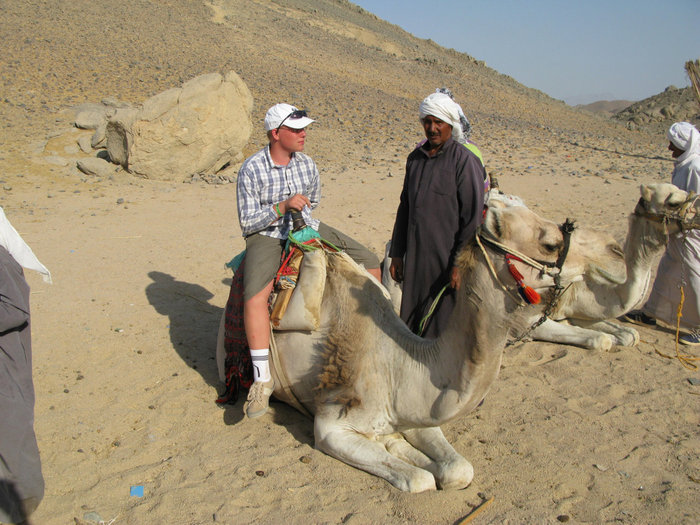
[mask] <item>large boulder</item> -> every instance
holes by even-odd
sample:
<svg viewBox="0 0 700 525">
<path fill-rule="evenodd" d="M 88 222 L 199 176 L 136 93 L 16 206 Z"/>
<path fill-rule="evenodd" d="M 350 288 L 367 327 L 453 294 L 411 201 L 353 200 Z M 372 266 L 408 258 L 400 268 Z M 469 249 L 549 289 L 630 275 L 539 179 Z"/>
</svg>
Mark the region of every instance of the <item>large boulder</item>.
<svg viewBox="0 0 700 525">
<path fill-rule="evenodd" d="M 106 138 L 107 150 L 112 161 L 122 165 L 129 172 L 149 179 L 180 181 L 192 175 L 212 175 L 229 163 L 240 161 L 243 157 L 242 150 L 248 141 L 252 130 L 251 115 L 253 99 L 246 85 L 235 72 L 231 71 L 223 76 L 217 73 L 203 75 L 190 80 L 181 87 L 168 90 L 149 99 L 139 108 L 120 108 L 109 120 L 106 127 Z"/>
</svg>

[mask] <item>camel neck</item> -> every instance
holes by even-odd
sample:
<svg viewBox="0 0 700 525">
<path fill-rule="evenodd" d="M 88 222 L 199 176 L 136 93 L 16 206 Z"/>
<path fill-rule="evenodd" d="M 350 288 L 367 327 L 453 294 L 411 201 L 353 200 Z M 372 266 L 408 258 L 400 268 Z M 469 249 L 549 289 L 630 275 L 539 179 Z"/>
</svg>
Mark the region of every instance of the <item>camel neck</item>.
<svg viewBox="0 0 700 525">
<path fill-rule="evenodd" d="M 651 264 L 655 256 L 664 250 L 667 240 L 667 235 L 664 230 L 665 226 L 660 222 L 656 223 L 647 218 L 633 214 L 630 218 L 629 227 L 624 249 L 628 270 L 633 269 L 637 266 L 645 268 Z"/>
<path fill-rule="evenodd" d="M 644 217 L 638 216 L 633 214 L 630 219 L 628 232 L 624 249 L 627 268 L 627 278 L 624 284 L 620 285 L 618 292 L 623 308 L 628 309 L 633 307 L 645 297 L 650 282 L 652 267 L 655 257 L 665 248 L 667 237 L 663 230 L 664 226 L 660 223 L 655 223 Z"/>
<path fill-rule="evenodd" d="M 431 353 L 435 358 L 437 366 L 432 368 L 441 370 L 440 378 L 435 377 L 442 390 L 434 402 L 434 412 L 439 417 L 444 415 L 448 419 L 457 413 L 473 409 L 480 403 L 498 374 L 505 342 L 501 327 L 504 323 L 502 310 L 504 302 L 493 290 L 497 289 L 490 279 L 490 274 L 483 276 L 476 275 L 481 272 L 475 268 L 470 277 L 462 282 L 472 283 L 473 289 L 460 289 L 460 295 L 445 332 L 431 346 Z M 498 339 L 494 341 L 494 334 L 498 334 Z"/>
</svg>

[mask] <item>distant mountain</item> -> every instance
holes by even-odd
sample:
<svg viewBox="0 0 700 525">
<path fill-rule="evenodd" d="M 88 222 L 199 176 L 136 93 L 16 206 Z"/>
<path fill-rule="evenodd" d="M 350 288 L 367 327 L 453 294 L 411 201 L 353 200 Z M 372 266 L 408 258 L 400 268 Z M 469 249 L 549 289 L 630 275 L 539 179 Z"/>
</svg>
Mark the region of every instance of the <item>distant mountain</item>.
<svg viewBox="0 0 700 525">
<path fill-rule="evenodd" d="M 661 93 L 635 103 L 613 115 L 613 119 L 623 123 L 630 129 L 644 129 L 655 133 L 664 132 L 673 122 L 682 121 L 687 121 L 700 126 L 700 104 L 693 94 L 691 87 L 679 88 L 670 85 Z"/>
<path fill-rule="evenodd" d="M 606 100 L 599 101 L 587 104 L 580 104 L 575 106 L 576 108 L 585 110 L 590 112 L 607 116 L 611 116 L 634 104 L 634 101 L 622 100 L 614 100 L 610 101 Z"/>
</svg>

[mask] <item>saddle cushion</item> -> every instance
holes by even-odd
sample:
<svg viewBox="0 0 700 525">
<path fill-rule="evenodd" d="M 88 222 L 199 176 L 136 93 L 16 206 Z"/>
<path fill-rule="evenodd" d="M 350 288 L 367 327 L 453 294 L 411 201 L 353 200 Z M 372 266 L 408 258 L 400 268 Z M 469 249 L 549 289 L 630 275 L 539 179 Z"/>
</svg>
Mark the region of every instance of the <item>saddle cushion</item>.
<svg viewBox="0 0 700 525">
<path fill-rule="evenodd" d="M 282 318 L 274 328 L 278 330 L 315 330 L 319 328 L 321 317 L 321 308 L 326 276 L 326 256 L 324 250 L 320 249 L 312 251 L 305 252 L 302 260 L 296 285 L 292 293 L 285 313 Z"/>
</svg>

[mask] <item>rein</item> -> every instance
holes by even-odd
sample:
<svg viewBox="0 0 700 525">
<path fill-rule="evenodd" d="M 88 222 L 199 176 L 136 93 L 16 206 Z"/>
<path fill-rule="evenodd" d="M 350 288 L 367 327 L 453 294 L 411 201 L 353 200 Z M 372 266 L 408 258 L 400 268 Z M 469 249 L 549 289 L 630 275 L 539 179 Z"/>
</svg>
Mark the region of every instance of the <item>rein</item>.
<svg viewBox="0 0 700 525">
<path fill-rule="evenodd" d="M 571 284 L 566 287 L 561 286 L 561 272 L 570 248 L 571 236 L 575 228 L 574 220 L 567 219 L 559 228 L 562 233 L 564 243 L 555 263 L 541 262 L 527 256 L 481 233 L 476 236 L 477 243 L 481 249 L 491 273 L 504 291 L 516 302 L 518 306 L 523 307 L 527 304 L 539 304 L 539 296 L 533 289 L 524 285 L 522 276 L 512 264 L 511 260 L 518 260 L 530 266 L 539 271 L 541 275 L 548 275 L 554 278 L 554 285 L 551 289 L 550 298 L 540 318 L 517 338 L 507 345 L 514 344 L 526 337 L 529 333 L 547 320 L 561 297 Z M 485 248 L 484 243 L 504 254 L 511 274 L 515 280 L 522 298 L 515 295 L 503 284 L 496 272 Z"/>
</svg>

